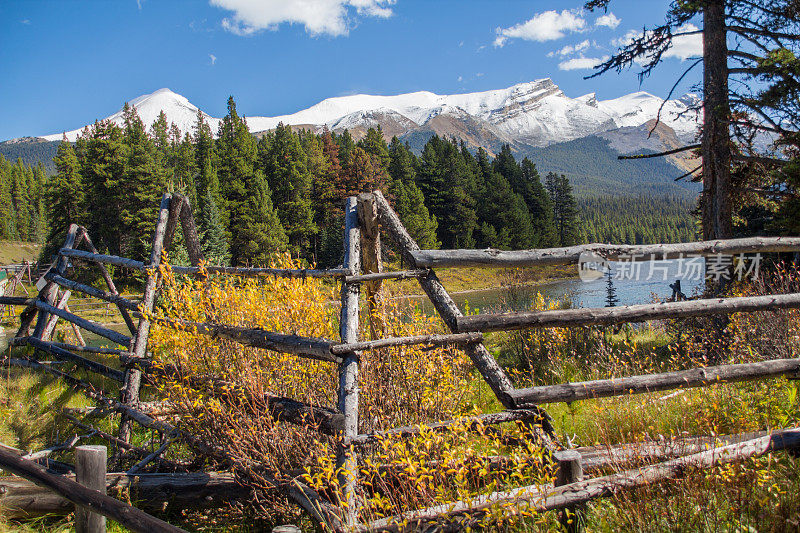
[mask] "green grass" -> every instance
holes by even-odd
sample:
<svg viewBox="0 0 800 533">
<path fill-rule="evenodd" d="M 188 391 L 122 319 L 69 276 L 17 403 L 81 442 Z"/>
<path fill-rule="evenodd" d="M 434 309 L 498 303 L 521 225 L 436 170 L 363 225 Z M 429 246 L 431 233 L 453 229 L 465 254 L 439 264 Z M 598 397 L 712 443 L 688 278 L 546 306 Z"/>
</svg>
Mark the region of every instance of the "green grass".
<svg viewBox="0 0 800 533">
<path fill-rule="evenodd" d="M 10 241 L 0 240 L 0 265 L 21 263 L 27 260 L 33 262 L 37 260 L 41 251 L 41 245 L 30 243 L 26 243 L 15 241 Z"/>
</svg>

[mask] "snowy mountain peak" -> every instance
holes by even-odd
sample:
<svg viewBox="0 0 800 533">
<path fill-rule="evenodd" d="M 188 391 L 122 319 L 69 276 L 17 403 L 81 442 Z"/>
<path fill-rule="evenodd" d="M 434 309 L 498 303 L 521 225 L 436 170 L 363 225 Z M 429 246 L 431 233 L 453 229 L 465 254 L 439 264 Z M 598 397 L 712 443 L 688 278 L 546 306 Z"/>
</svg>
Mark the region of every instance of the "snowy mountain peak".
<svg viewBox="0 0 800 533">
<path fill-rule="evenodd" d="M 390 96 L 361 94 L 328 98 L 304 110 L 291 114 L 272 117 L 247 117 L 247 123 L 252 132 L 259 132 L 275 128 L 280 123 L 322 129 L 342 130 L 346 128 L 364 134 L 369 127 L 382 126 L 385 135 L 404 135 L 424 126 L 435 117 L 447 116 L 455 135 L 461 133 L 454 121 L 468 122 L 491 132 L 502 142 L 516 142 L 533 146 L 543 146 L 620 128 L 640 126 L 655 118 L 663 103 L 660 121 L 674 130 L 680 139 L 691 139 L 697 131 L 698 119 L 685 111 L 699 102 L 696 95 L 689 94 L 665 103 L 662 99 L 643 91 L 608 100 L 598 100 L 595 92 L 571 99 L 549 77 L 519 84 L 503 89 L 461 94 L 441 95 L 426 90 Z M 153 124 L 161 110 L 184 133 L 193 131 L 198 110 L 189 100 L 167 88 L 163 88 L 130 101 L 146 125 Z M 216 131 L 220 120 L 204 114 L 212 130 Z M 66 137 L 73 142 L 81 133 L 81 129 L 68 132 Z M 122 111 L 107 118 L 118 124 L 122 124 Z M 62 133 L 43 137 L 48 140 L 61 140 Z"/>
</svg>

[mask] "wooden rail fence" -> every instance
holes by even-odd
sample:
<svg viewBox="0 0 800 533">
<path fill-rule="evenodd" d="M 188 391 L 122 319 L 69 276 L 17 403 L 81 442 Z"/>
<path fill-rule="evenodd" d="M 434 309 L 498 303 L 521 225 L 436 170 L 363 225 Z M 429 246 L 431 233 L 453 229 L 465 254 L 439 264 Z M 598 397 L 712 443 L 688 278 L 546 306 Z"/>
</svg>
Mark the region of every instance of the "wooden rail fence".
<svg viewBox="0 0 800 533">
<path fill-rule="evenodd" d="M 44 276 L 45 284 L 36 298 L 0 296 L 0 305 L 24 306 L 13 345 L 29 345 L 37 351 L 122 383 L 121 399 L 113 399 L 43 360 L 6 357 L 6 363 L 36 369 L 58 376 L 93 398 L 102 408 L 123 414 L 118 437 L 104 434 L 115 443 L 129 448 L 132 423 L 156 429 L 185 440 L 191 447 L 218 458 L 227 459 L 224 450 L 215 449 L 140 410 L 139 394 L 143 375 L 187 375 L 174 365 L 154 365 L 146 355 L 150 321 L 250 346 L 333 363 L 338 367 L 337 409 L 309 406 L 290 398 L 264 397 L 275 419 L 311 427 L 339 438 L 336 460 L 344 493 L 341 509 L 295 479 L 289 484 L 275 483 L 316 521 L 335 531 L 405 531 L 447 519 L 450 528 L 468 527 L 495 505 L 511 505 L 543 510 L 575 506 L 620 488 L 628 488 L 677 476 L 687 464 L 708 466 L 799 445 L 800 431 L 794 428 L 744 442 L 671 459 L 639 471 L 581 480 L 575 457 L 562 456 L 562 485 L 545 493 L 531 487 L 493 495 L 474 502 L 456 502 L 443 508 L 418 510 L 370 524 L 359 523 L 358 485 L 360 449 L 377 439 L 391 436 L 403 438 L 419 433 L 422 428 L 410 426 L 369 433 L 359 432 L 358 407 L 359 352 L 393 346 L 424 345 L 456 345 L 463 349 L 505 410 L 458 421 L 440 421 L 429 425 L 435 431 L 447 431 L 457 425 L 475 428 L 520 421 L 541 427 L 539 442 L 555 455 L 559 450 L 544 404 L 782 376 L 798 376 L 800 360 L 792 359 L 698 368 L 675 372 L 518 389 L 483 344 L 482 332 L 532 328 L 613 324 L 724 313 L 751 312 L 800 307 L 800 294 L 707 299 L 598 309 L 578 309 L 464 316 L 437 277 L 435 267 L 520 267 L 575 263 L 588 251 L 609 260 L 624 258 L 632 260 L 665 259 L 687 256 L 800 251 L 800 238 L 763 237 L 676 244 L 625 246 L 592 244 L 573 247 L 522 251 L 420 249 L 380 191 L 348 198 L 345 206 L 344 259 L 342 267 L 330 269 L 294 269 L 205 266 L 189 201 L 180 195 L 163 195 L 148 262 L 98 253 L 84 227 L 72 225 L 55 264 Z M 192 267 L 167 266 L 177 275 L 213 274 L 258 277 L 327 278 L 341 283 L 340 340 L 304 337 L 259 329 L 158 317 L 153 312 L 163 251 L 168 250 L 179 224 L 183 231 Z M 380 314 L 370 312 L 372 340 L 358 339 L 359 301 L 362 288 L 370 311 L 380 305 L 383 281 L 416 279 L 451 334 L 386 338 Z M 73 313 L 67 305 L 71 292 L 80 293 L 105 306 L 116 306 L 131 335 L 123 334 Z M 145 290 L 139 302 L 119 294 L 105 265 L 136 270 L 146 274 Z M 98 267 L 107 287 L 103 290 L 66 277 L 72 262 Z M 394 242 L 408 270 L 383 272 L 381 261 L 381 231 Z M 79 336 L 77 345 L 54 342 L 50 337 L 58 319 L 67 321 Z M 120 348 L 93 348 L 85 345 L 78 328 L 106 337 Z M 194 386 L 231 393 L 237 386 L 212 378 L 191 378 Z M 119 356 L 119 369 L 89 360 L 80 353 L 100 353 Z M 72 484 L 56 483 L 48 486 L 69 500 Z M 32 476 L 30 471 L 17 465 L 22 476 Z"/>
</svg>

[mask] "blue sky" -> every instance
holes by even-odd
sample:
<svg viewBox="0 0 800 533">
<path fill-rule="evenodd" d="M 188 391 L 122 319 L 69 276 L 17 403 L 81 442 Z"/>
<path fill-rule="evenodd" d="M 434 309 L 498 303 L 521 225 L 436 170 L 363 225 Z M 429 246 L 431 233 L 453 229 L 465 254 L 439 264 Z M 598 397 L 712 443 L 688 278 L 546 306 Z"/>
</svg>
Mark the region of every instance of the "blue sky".
<svg viewBox="0 0 800 533">
<path fill-rule="evenodd" d="M 594 91 L 601 100 L 640 90 L 635 70 L 586 80 L 587 67 L 616 49 L 615 45 L 628 34 L 662 21 L 668 0 L 612 0 L 609 14 L 581 11 L 582 2 L 499 0 L 137 0 L 53 1 L 29 0 L 0 0 L 0 140 L 29 135 L 43 135 L 73 129 L 117 111 L 125 101 L 167 86 L 213 116 L 224 116 L 227 95 L 235 96 L 240 111 L 251 116 L 272 116 L 295 112 L 328 97 L 357 93 L 394 94 L 426 89 L 441 94 L 490 90 L 550 76 L 571 98 Z M 640 88 L 663 97 L 699 48 L 699 37 L 685 41 Z M 699 80 L 701 69 L 695 69 L 678 94 Z"/>
</svg>

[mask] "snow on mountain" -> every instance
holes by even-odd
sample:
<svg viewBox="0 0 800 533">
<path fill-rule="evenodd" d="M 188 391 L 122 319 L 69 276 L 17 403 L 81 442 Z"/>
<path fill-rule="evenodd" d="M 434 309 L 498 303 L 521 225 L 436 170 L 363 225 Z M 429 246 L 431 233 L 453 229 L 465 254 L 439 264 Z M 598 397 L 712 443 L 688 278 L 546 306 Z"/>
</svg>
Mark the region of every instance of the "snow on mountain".
<svg viewBox="0 0 800 533">
<path fill-rule="evenodd" d="M 440 131 L 444 123 L 469 122 L 469 130 L 479 127 L 501 142 L 520 143 L 532 146 L 546 146 L 620 128 L 640 126 L 655 118 L 664 100 L 644 92 L 638 92 L 615 99 L 598 101 L 594 93 L 571 99 L 550 79 L 541 79 L 503 89 L 464 94 L 444 95 L 423 91 L 390 96 L 368 95 L 355 95 L 330 98 L 297 113 L 273 117 L 247 117 L 248 126 L 254 133 L 272 129 L 280 123 L 309 126 L 320 131 L 324 126 L 337 132 L 346 129 L 363 133 L 370 127 L 380 125 L 388 136 L 409 134 L 419 127 L 429 131 Z M 141 96 L 130 102 L 137 110 L 145 124 L 151 124 L 161 110 L 184 132 L 192 132 L 198 109 L 184 97 L 167 89 L 161 89 L 151 94 Z M 661 122 L 673 129 L 681 140 L 691 141 L 697 129 L 696 113 L 687 111 L 697 100 L 692 94 L 679 99 L 667 101 L 661 113 Z M 431 120 L 442 115 L 449 117 L 434 128 L 426 126 Z M 220 120 L 204 114 L 214 132 Z M 68 140 L 75 140 L 82 130 L 74 130 L 66 133 Z M 107 118 L 117 123 L 122 123 L 121 111 Z M 62 135 L 54 134 L 43 137 L 48 140 L 60 140 Z M 466 123 L 453 128 L 453 135 L 465 129 Z"/>
<path fill-rule="evenodd" d="M 157 118 L 162 109 L 167 117 L 168 122 L 174 123 L 184 133 L 192 131 L 196 121 L 198 108 L 181 95 L 174 92 L 167 88 L 162 88 L 150 94 L 140 96 L 130 101 L 130 105 L 135 107 L 144 124 L 149 127 Z M 123 124 L 122 110 L 106 118 L 119 125 Z M 84 129 L 83 128 L 74 130 L 65 133 L 68 140 L 75 141 Z M 202 113 L 212 127 L 212 131 L 216 131 L 219 120 Z M 42 136 L 47 140 L 61 140 L 63 133 Z"/>
</svg>

